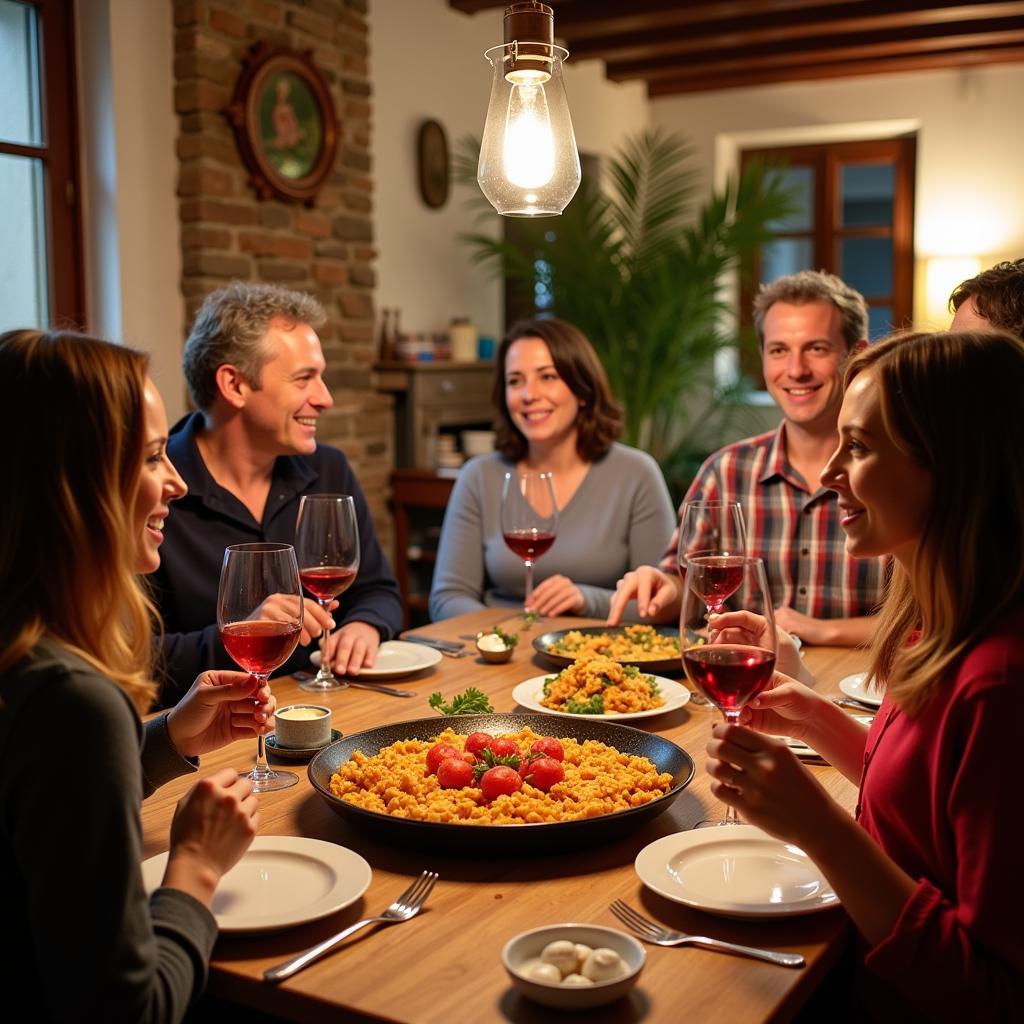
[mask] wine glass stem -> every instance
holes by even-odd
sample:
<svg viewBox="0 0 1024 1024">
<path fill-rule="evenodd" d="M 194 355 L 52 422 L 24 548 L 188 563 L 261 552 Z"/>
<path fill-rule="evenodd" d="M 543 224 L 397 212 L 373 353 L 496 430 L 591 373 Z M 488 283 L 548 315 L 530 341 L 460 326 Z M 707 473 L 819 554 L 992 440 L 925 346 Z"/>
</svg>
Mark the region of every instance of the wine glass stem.
<svg viewBox="0 0 1024 1024">
<path fill-rule="evenodd" d="M 257 755 L 256 762 L 253 774 L 255 778 L 265 777 L 271 774 L 266 755 L 264 734 L 260 733 L 257 736 Z M 258 681 L 259 689 L 266 685 L 268 681 L 268 675 L 252 673 Z"/>
<path fill-rule="evenodd" d="M 326 654 L 326 644 L 330 634 L 329 629 L 325 627 L 321 633 L 319 643 L 319 648 L 321 655 L 321 662 L 318 674 L 318 678 L 325 681 L 333 681 L 335 678 Z M 318 600 L 325 612 L 328 610 L 330 601 Z"/>
<path fill-rule="evenodd" d="M 524 564 L 525 568 L 525 587 L 524 610 L 529 611 L 531 605 L 533 589 L 533 560 L 525 560 Z"/>
</svg>

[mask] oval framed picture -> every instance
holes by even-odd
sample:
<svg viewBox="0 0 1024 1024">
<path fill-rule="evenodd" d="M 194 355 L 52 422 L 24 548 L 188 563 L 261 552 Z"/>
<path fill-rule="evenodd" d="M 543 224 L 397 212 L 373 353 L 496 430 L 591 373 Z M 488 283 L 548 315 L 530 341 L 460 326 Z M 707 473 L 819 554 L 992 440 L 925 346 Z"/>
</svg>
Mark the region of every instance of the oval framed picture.
<svg viewBox="0 0 1024 1024">
<path fill-rule="evenodd" d="M 270 49 L 261 42 L 252 48 L 237 83 L 233 100 L 227 110 L 242 157 L 250 172 L 250 182 L 260 197 L 311 202 L 331 169 L 337 144 L 338 126 L 328 86 L 306 53 Z"/>
<path fill-rule="evenodd" d="M 447 202 L 449 187 L 449 160 L 447 139 L 443 128 L 437 120 L 425 120 L 419 128 L 417 148 L 418 179 L 421 197 L 427 206 L 433 208 L 441 207 Z"/>
</svg>

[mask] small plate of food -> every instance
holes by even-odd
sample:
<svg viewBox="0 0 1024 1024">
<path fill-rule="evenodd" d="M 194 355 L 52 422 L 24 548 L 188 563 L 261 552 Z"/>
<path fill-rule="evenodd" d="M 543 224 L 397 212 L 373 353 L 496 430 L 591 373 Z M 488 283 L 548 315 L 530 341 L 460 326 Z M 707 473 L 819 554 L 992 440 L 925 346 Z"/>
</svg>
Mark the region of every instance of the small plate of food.
<svg viewBox="0 0 1024 1024">
<path fill-rule="evenodd" d="M 523 708 L 545 714 L 574 718 L 590 716 L 604 720 L 630 720 L 660 715 L 681 707 L 690 700 L 690 691 L 678 682 L 662 677 L 645 673 L 635 666 L 621 663 L 600 654 L 579 658 L 556 675 L 535 677 L 518 684 L 511 693 L 513 698 Z"/>
<path fill-rule="evenodd" d="M 533 647 L 548 660 L 561 667 L 569 666 L 582 655 L 589 653 L 603 655 L 625 664 L 634 665 L 648 672 L 677 674 L 682 672 L 678 627 L 636 624 L 613 628 L 598 626 L 548 632 L 534 638 Z"/>
</svg>

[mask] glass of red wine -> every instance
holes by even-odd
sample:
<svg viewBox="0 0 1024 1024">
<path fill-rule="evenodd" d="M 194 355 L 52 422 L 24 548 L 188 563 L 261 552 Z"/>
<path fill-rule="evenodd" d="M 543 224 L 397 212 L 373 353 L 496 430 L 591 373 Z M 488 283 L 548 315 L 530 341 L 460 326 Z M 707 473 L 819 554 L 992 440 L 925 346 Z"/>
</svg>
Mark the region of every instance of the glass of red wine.
<svg viewBox="0 0 1024 1024">
<path fill-rule="evenodd" d="M 264 685 L 273 670 L 287 661 L 297 645 L 303 621 L 303 603 L 295 552 L 291 545 L 271 543 L 254 543 L 228 546 L 225 550 L 218 593 L 217 614 L 219 636 L 228 653 L 237 664 Z M 253 780 L 253 791 L 258 793 L 285 789 L 297 783 L 298 777 L 294 773 L 271 769 L 267 763 L 263 735 L 258 735 L 256 766 L 245 776 Z"/>
<path fill-rule="evenodd" d="M 745 610 L 764 617 L 767 622 L 764 641 L 758 645 L 734 642 L 731 631 L 717 631 L 712 621 L 705 643 L 692 644 L 693 626 L 704 623 L 706 595 L 714 586 L 712 579 L 720 570 L 715 556 L 695 556 L 688 560 L 682 603 L 680 628 L 683 666 L 690 683 L 732 723 L 738 722 L 742 707 L 761 692 L 772 679 L 776 658 L 776 639 L 773 609 L 763 561 L 755 558 L 741 558 L 739 579 L 727 608 L 723 605 L 721 610 Z M 729 806 L 724 819 L 699 822 L 698 826 L 738 823 L 735 809 Z"/>
<path fill-rule="evenodd" d="M 711 559 L 700 581 L 706 592 L 700 594 L 710 614 L 720 613 L 725 603 L 738 589 L 742 581 L 742 564 L 747 552 L 746 529 L 740 502 L 690 501 L 684 505 L 680 526 L 677 560 L 681 578 L 685 580 L 688 559 L 695 557 Z M 701 694 L 694 694 L 693 704 L 710 707 L 710 703 Z"/>
<path fill-rule="evenodd" d="M 325 609 L 352 585 L 358 573 L 360 557 L 359 533 L 354 501 L 351 495 L 313 494 L 301 498 L 298 516 L 295 545 L 301 583 Z M 321 659 L 317 676 L 299 685 L 301 689 L 315 691 L 346 689 L 350 684 L 334 675 L 326 655 L 328 632 L 324 629 L 320 638 Z"/>
<path fill-rule="evenodd" d="M 519 473 L 511 471 L 505 473 L 502 496 L 501 527 L 505 543 L 525 564 L 525 580 L 524 611 L 529 611 L 533 592 L 533 565 L 536 560 L 551 548 L 556 538 L 558 514 L 551 473 Z"/>
</svg>

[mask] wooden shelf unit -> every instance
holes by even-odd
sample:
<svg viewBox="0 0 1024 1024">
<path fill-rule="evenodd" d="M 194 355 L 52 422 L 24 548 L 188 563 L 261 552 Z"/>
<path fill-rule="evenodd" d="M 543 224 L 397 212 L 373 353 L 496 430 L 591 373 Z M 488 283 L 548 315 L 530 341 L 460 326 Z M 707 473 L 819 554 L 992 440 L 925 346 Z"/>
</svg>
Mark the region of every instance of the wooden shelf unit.
<svg viewBox="0 0 1024 1024">
<path fill-rule="evenodd" d="M 405 615 L 404 628 L 411 628 L 429 621 L 428 602 L 442 520 L 454 485 L 454 479 L 440 476 L 431 470 L 397 469 L 391 475 L 395 546 L 395 572 L 400 587 Z"/>
</svg>

